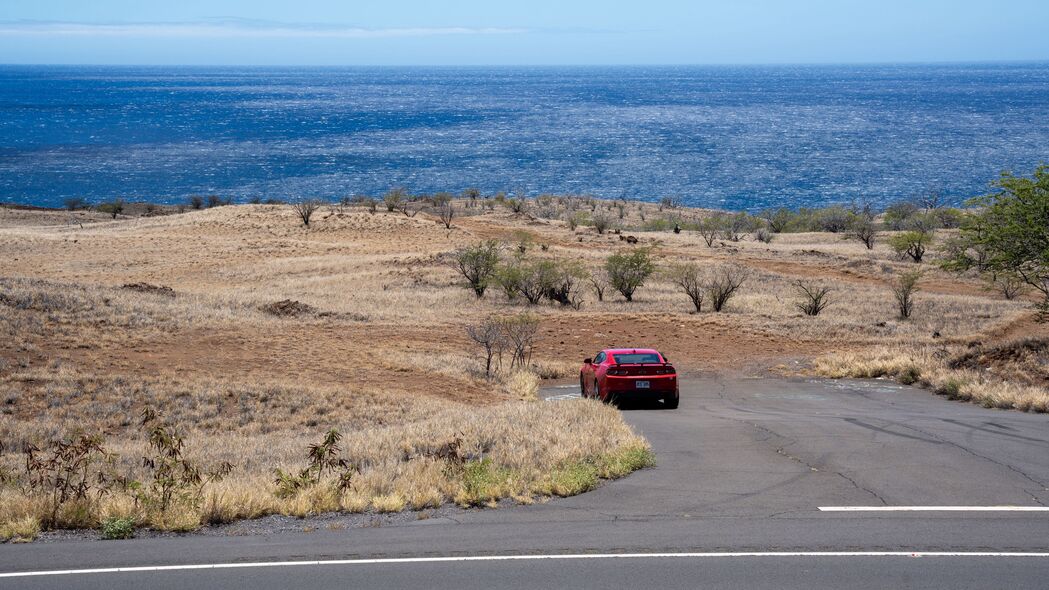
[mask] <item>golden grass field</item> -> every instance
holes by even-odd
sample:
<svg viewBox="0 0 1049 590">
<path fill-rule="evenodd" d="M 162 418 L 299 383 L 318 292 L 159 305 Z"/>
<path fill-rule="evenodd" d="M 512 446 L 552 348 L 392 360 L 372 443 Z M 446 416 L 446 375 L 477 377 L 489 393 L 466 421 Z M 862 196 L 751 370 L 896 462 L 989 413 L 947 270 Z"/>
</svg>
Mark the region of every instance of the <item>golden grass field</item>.
<svg viewBox="0 0 1049 590">
<path fill-rule="evenodd" d="M 458 502 L 465 505 L 575 493 L 649 463 L 647 447 L 614 410 L 596 403 L 537 404 L 535 376 L 574 378 L 580 359 L 608 346 L 657 346 L 683 371 L 811 371 L 830 376 L 909 376 L 948 395 L 1000 407 L 1046 411 L 1046 376 L 1038 373 L 1037 350 L 1001 371 L 1001 355 L 955 363 L 961 354 L 1049 333 L 1034 321 L 1029 300 L 1005 301 L 979 280 L 938 270 L 931 254 L 913 318 L 899 320 L 888 286 L 898 272 L 912 268 L 881 242 L 872 250 L 832 233 L 779 234 L 772 243 L 720 241 L 710 248 L 694 233 L 623 231 L 640 238 L 637 246 L 582 225 L 572 231 L 556 211 L 520 213 L 459 203 L 460 213 L 449 230 L 433 216 L 324 205 L 307 230 L 287 205 L 238 205 L 166 215 L 111 218 L 98 214 L 0 208 L 0 429 L 7 467 L 16 469 L 24 443 L 41 443 L 79 429 L 105 433 L 109 450 L 120 453 L 119 469 L 137 476 L 146 444 L 139 417 L 148 406 L 186 437 L 186 454 L 204 465 L 233 462 L 232 474 L 207 488 L 204 502 L 173 514 L 157 514 L 115 492 L 88 507 L 70 507 L 55 526 L 93 527 L 109 516 L 131 516 L 140 525 L 179 529 L 270 513 L 305 514 L 331 510 L 392 511 Z M 588 292 L 581 309 L 510 302 L 495 288 L 477 300 L 447 261 L 451 250 L 492 238 L 534 255 L 578 260 L 594 270 L 615 250 L 651 246 L 658 262 L 740 263 L 752 274 L 723 313 L 694 314 L 688 298 L 661 274 L 647 282 L 629 303 L 614 294 L 599 302 Z M 536 313 L 541 321 L 531 370 L 484 379 L 483 361 L 464 328 L 488 315 Z M 301 469 L 307 446 L 335 427 L 343 434 L 341 454 L 359 467 L 348 490 L 321 485 L 289 498 L 274 495 L 273 469 Z M 40 524 L 40 498 L 28 498 L 10 481 L 0 494 L 0 537 L 23 537 Z M 832 286 L 830 307 L 815 318 L 795 308 L 799 278 Z M 451 468 L 436 450 L 456 440 L 482 472 Z M 652 205 L 628 203 L 620 223 L 628 227 L 667 213 Z M 312 307 L 299 315 L 274 316 L 261 308 L 286 299 Z M 172 291 L 124 288 L 140 282 Z M 704 212 L 678 209 L 675 216 L 699 216 Z"/>
</svg>

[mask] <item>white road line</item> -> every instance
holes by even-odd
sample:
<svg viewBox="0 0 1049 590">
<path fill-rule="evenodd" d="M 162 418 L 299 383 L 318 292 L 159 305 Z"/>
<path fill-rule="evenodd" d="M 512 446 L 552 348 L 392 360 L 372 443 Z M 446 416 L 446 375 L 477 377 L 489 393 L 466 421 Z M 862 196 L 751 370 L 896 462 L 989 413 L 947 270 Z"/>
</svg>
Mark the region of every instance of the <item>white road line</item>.
<svg viewBox="0 0 1049 590">
<path fill-rule="evenodd" d="M 902 557 L 919 558 L 924 557 L 1043 558 L 1049 558 L 1049 552 L 993 552 L 893 551 L 786 551 L 782 552 L 702 552 L 656 553 L 580 554 L 460 556 L 296 561 L 270 562 L 247 562 L 126 567 L 33 571 L 0 573 L 0 578 L 13 578 L 46 576 L 203 570 L 319 566 L 394 565 L 429 563 L 563 560 L 630 559 L 647 558 L 651 559 L 686 558 L 733 558 L 884 557 Z"/>
<path fill-rule="evenodd" d="M 819 511 L 830 512 L 1049 512 L 1049 507 L 1039 506 L 831 506 L 829 507 L 819 507 Z"/>
</svg>

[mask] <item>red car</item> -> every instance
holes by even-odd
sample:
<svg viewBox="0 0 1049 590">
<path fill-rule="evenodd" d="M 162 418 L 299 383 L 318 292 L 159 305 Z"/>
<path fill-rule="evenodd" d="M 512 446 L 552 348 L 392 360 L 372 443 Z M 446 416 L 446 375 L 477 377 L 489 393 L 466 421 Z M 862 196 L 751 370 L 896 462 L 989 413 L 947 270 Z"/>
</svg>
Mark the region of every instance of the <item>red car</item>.
<svg viewBox="0 0 1049 590">
<path fill-rule="evenodd" d="M 661 400 L 667 409 L 676 409 L 679 404 L 679 391 L 676 370 L 662 354 L 653 349 L 605 349 L 595 356 L 584 360 L 580 372 L 580 386 L 583 398 L 597 398 L 607 403 L 611 403 L 629 399 L 638 401 Z"/>
</svg>

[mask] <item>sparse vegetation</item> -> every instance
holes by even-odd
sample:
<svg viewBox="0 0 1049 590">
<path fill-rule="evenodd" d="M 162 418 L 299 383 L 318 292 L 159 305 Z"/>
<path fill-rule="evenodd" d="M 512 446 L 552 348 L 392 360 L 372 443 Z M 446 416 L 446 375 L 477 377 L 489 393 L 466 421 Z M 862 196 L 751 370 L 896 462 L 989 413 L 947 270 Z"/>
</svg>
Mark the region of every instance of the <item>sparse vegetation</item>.
<svg viewBox="0 0 1049 590">
<path fill-rule="evenodd" d="M 117 219 L 118 216 L 123 213 L 125 206 L 125 201 L 122 199 L 115 199 L 117 200 L 108 201 L 103 203 L 98 206 L 98 210 L 103 213 L 109 214 L 113 219 Z"/>
<path fill-rule="evenodd" d="M 933 241 L 933 234 L 923 229 L 916 229 L 907 231 L 891 236 L 888 240 L 889 245 L 899 256 L 909 258 L 916 263 L 921 263 L 927 250 Z"/>
<path fill-rule="evenodd" d="M 690 299 L 697 313 L 702 312 L 702 306 L 708 290 L 706 273 L 696 263 L 683 263 L 672 266 L 668 272 L 669 279 L 682 290 Z"/>
</svg>

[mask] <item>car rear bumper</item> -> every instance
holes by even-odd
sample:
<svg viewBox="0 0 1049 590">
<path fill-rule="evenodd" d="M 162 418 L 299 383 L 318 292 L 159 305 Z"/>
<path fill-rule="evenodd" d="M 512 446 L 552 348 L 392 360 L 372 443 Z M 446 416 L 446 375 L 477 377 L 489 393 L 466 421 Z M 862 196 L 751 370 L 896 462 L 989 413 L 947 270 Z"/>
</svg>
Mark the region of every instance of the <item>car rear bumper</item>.
<svg viewBox="0 0 1049 590">
<path fill-rule="evenodd" d="M 677 380 L 675 376 L 606 376 L 606 384 L 608 393 L 621 398 L 627 397 L 635 399 L 665 399 L 669 397 L 676 397 L 678 393 Z M 648 381 L 649 388 L 637 388 L 637 381 Z"/>
</svg>

